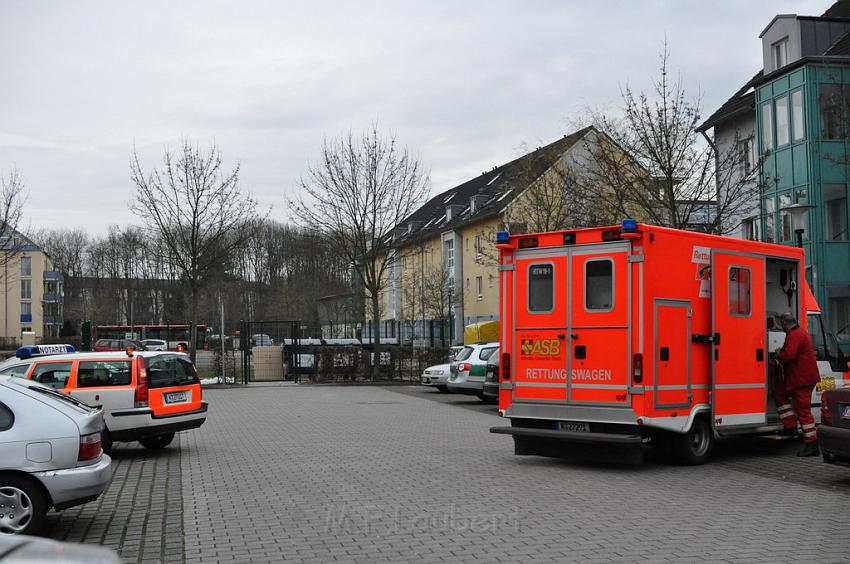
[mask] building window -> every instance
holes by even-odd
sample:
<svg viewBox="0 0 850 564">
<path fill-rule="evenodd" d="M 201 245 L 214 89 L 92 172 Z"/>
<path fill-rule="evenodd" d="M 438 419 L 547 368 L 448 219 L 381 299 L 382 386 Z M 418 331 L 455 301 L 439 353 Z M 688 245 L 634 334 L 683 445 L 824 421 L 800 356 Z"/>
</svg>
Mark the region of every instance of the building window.
<svg viewBox="0 0 850 564">
<path fill-rule="evenodd" d="M 788 63 L 788 39 L 784 37 L 784 39 L 772 45 L 774 69 L 780 68 L 784 66 Z"/>
<path fill-rule="evenodd" d="M 789 123 L 788 102 L 788 96 L 783 96 L 775 100 L 776 110 L 776 126 L 777 146 L 781 146 L 789 143 L 790 139 Z"/>
<path fill-rule="evenodd" d="M 30 277 L 32 274 L 32 258 L 28 256 L 21 256 L 21 276 L 26 277 Z"/>
<path fill-rule="evenodd" d="M 479 262 L 482 257 L 482 238 L 479 234 L 475 238 L 475 242 L 476 262 Z"/>
<path fill-rule="evenodd" d="M 764 151 L 769 151 L 773 149 L 773 127 L 772 108 L 770 103 L 762 105 L 762 142 Z"/>
<path fill-rule="evenodd" d="M 729 274 L 729 284 L 728 291 L 729 311 L 731 315 L 748 317 L 751 312 L 751 277 L 749 269 L 741 267 L 730 267 Z"/>
<path fill-rule="evenodd" d="M 494 285 L 495 276 L 491 274 L 489 275 L 488 276 L 488 287 L 493 289 Z"/>
<path fill-rule="evenodd" d="M 850 341 L 850 286 L 846 285 L 837 287 L 827 287 L 826 290 L 828 309 L 827 313 L 832 333 L 840 340 L 845 342 Z"/>
<path fill-rule="evenodd" d="M 747 240 L 758 241 L 760 237 L 760 220 L 758 217 L 746 218 L 742 223 L 743 238 Z"/>
<path fill-rule="evenodd" d="M 798 90 L 791 94 L 792 116 L 792 126 L 793 140 L 798 141 L 805 138 L 805 130 L 804 125 L 802 91 Z"/>
<path fill-rule="evenodd" d="M 845 241 L 848 239 L 847 196 L 846 186 L 841 184 L 826 184 L 824 187 L 824 199 L 826 215 L 826 237 L 828 241 Z"/>
<path fill-rule="evenodd" d="M 776 241 L 775 224 L 775 203 L 772 196 L 769 196 L 763 199 L 763 206 L 765 215 L 764 232 L 763 241 L 772 243 Z"/>
<path fill-rule="evenodd" d="M 754 139 L 750 137 L 742 140 L 738 142 L 739 158 L 739 170 L 741 177 L 746 177 L 754 170 L 755 163 Z"/>
<path fill-rule="evenodd" d="M 21 299 L 32 299 L 32 280 L 21 280 Z"/>
<path fill-rule="evenodd" d="M 444 242 L 445 253 L 446 269 L 453 273 L 454 265 L 454 239 L 446 239 Z"/>
<path fill-rule="evenodd" d="M 819 101 L 821 121 L 821 135 L 823 139 L 842 139 L 844 135 L 843 113 L 842 106 L 842 86 L 839 84 L 828 84 L 824 83 L 819 85 Z"/>
<path fill-rule="evenodd" d="M 32 303 L 30 302 L 21 302 L 21 314 L 22 316 L 27 315 L 32 315 Z"/>
<path fill-rule="evenodd" d="M 779 203 L 781 223 L 781 242 L 789 242 L 793 240 L 793 228 L 792 219 L 790 213 L 785 211 L 781 211 L 782 209 L 791 205 L 791 194 L 784 194 L 779 196 Z"/>
<path fill-rule="evenodd" d="M 483 299 L 483 276 L 476 276 L 476 299 L 479 301 Z"/>
</svg>

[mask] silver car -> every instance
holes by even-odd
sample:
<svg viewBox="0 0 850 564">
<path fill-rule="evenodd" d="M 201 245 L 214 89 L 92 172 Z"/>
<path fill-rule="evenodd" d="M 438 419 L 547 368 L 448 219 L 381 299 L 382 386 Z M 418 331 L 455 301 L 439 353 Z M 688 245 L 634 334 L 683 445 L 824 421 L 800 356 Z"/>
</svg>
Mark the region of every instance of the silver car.
<svg viewBox="0 0 850 564">
<path fill-rule="evenodd" d="M 140 341 L 144 346 L 146 350 L 153 351 L 168 351 L 168 345 L 167 341 L 159 339 L 145 339 Z"/>
<path fill-rule="evenodd" d="M 447 383 L 450 372 L 450 364 L 441 364 L 428 367 L 423 372 L 420 381 L 423 386 L 435 387 L 442 392 L 448 392 Z"/>
<path fill-rule="evenodd" d="M 39 529 L 49 508 L 58 511 L 94 500 L 105 490 L 111 478 L 111 459 L 101 451 L 101 435 L 103 418 L 101 409 L 90 406 L 41 384 L 11 376 L 0 376 L 0 534 L 31 533 Z"/>
</svg>

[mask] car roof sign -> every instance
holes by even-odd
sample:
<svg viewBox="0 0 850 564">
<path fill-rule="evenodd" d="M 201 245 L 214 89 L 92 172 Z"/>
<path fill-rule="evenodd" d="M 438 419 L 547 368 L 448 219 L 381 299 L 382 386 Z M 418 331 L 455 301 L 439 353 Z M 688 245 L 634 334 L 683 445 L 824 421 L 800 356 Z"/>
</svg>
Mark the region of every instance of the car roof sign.
<svg viewBox="0 0 850 564">
<path fill-rule="evenodd" d="M 27 359 L 36 356 L 42 356 L 56 354 L 74 353 L 76 350 L 72 345 L 66 344 L 54 344 L 50 345 L 29 345 L 23 346 L 17 349 L 15 356 L 20 359 Z"/>
</svg>

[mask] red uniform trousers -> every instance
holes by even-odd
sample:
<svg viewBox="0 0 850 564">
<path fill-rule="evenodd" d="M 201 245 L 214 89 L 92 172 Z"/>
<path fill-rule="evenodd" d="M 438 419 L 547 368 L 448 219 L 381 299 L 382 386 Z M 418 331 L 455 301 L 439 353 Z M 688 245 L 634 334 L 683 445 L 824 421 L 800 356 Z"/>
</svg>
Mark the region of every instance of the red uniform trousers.
<svg viewBox="0 0 850 564">
<path fill-rule="evenodd" d="M 814 385 L 809 385 L 789 390 L 786 389 L 781 381 L 774 389 L 773 394 L 783 426 L 787 429 L 796 429 L 798 419 L 802 429 L 804 442 L 808 443 L 816 441 L 816 430 L 813 416 L 811 410 L 811 401 Z"/>
</svg>

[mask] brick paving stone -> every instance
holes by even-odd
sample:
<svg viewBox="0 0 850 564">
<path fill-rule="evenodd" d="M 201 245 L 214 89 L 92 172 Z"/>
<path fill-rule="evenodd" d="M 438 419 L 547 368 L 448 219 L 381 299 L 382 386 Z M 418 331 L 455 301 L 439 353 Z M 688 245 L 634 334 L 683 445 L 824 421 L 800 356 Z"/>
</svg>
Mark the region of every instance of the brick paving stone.
<svg viewBox="0 0 850 564">
<path fill-rule="evenodd" d="M 688 562 L 771 562 L 794 561 L 845 562 L 850 548 L 842 511 L 850 502 L 850 471 L 793 456 L 796 444 L 760 439 L 719 444 L 714 460 L 705 466 L 688 468 L 672 465 L 651 454 L 643 468 L 619 466 L 586 459 L 562 460 L 513 456 L 510 438 L 488 434 L 489 426 L 506 423 L 495 416 L 493 408 L 472 399 L 408 387 L 397 388 L 300 386 L 296 387 L 255 387 L 204 391 L 212 409 L 204 427 L 179 435 L 171 447 L 155 453 L 133 444 L 116 449 L 113 481 L 98 501 L 49 516 L 45 533 L 54 539 L 103 544 L 115 549 L 126 562 L 431 562 L 483 561 Z"/>
</svg>

